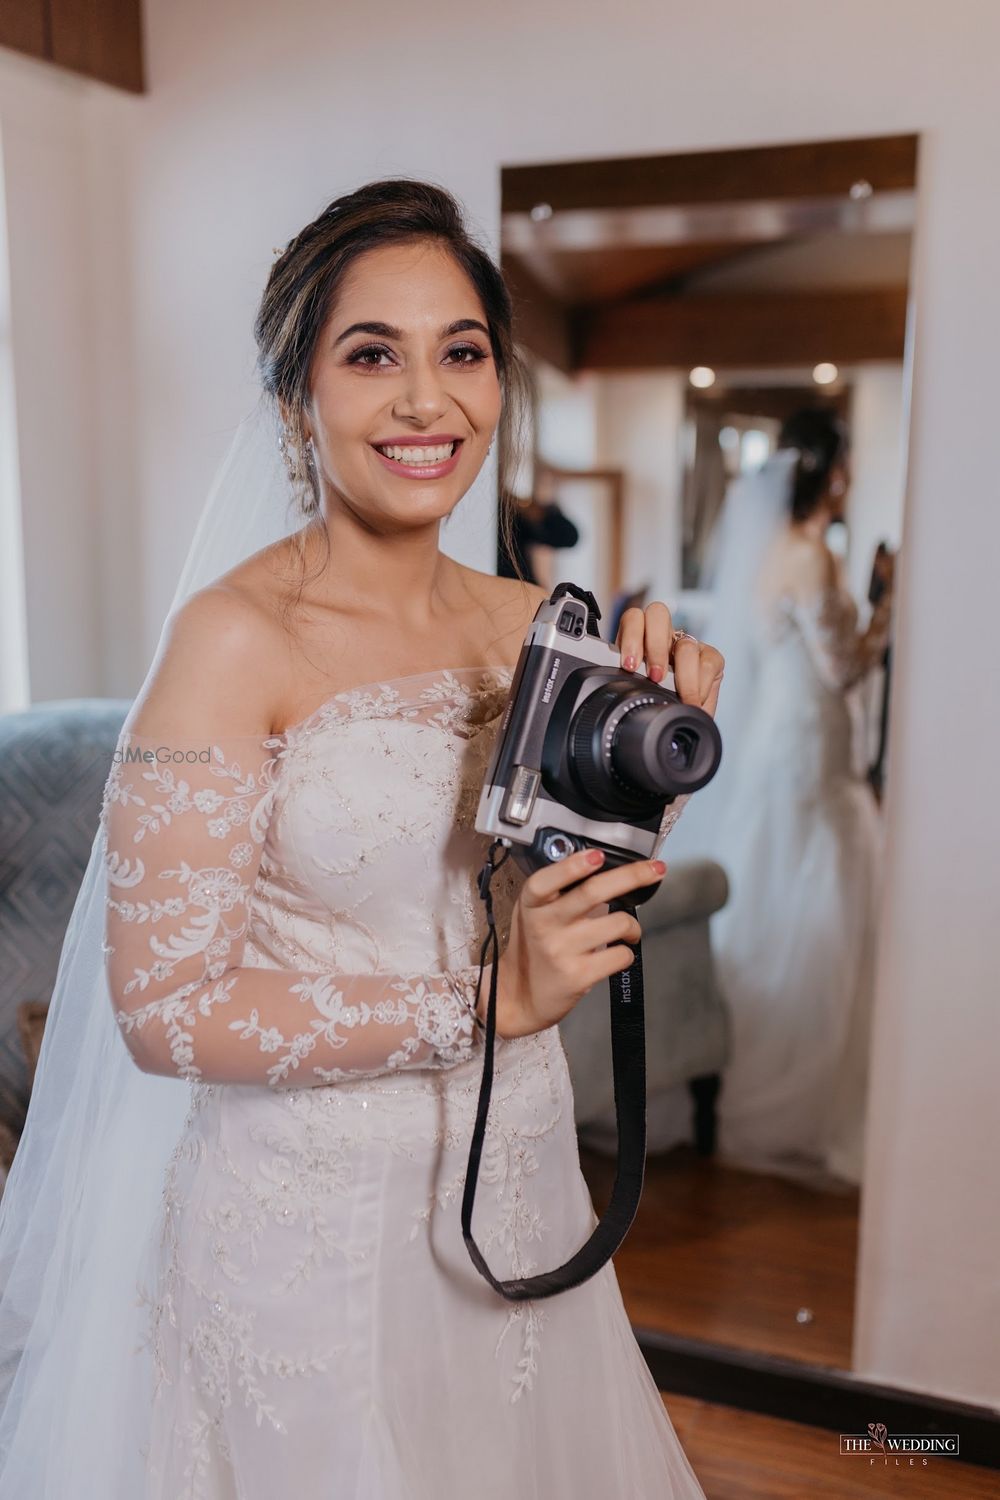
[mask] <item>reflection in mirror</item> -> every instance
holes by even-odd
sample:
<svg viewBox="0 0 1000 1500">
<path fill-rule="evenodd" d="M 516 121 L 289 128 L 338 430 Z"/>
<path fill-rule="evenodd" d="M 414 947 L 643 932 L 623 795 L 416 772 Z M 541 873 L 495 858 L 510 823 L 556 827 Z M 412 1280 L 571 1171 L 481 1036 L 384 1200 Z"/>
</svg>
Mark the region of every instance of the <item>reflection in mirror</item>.
<svg viewBox="0 0 1000 1500">
<path fill-rule="evenodd" d="M 645 177 L 635 161 L 617 182 L 609 161 L 510 169 L 504 173 L 503 256 L 534 381 L 533 458 L 517 479 L 523 571 L 548 588 L 565 578 L 595 591 L 605 639 L 615 641 L 624 609 L 664 600 L 678 626 L 719 647 L 728 663 L 718 711 L 725 761 L 715 781 L 693 797 L 664 847 L 669 872 L 642 915 L 648 1104 L 647 1169 L 642 1207 L 615 1264 L 633 1321 L 643 1327 L 832 1366 L 850 1367 L 859 1190 L 863 1176 L 869 1038 L 883 850 L 882 815 L 892 649 L 893 579 L 903 528 L 906 313 L 915 188 L 915 141 L 911 137 L 813 146 L 814 182 L 795 148 L 715 153 L 651 160 Z M 584 997 L 560 1026 L 572 1074 L 582 1163 L 599 1211 L 611 1192 L 616 1141 L 606 984 Z"/>
</svg>

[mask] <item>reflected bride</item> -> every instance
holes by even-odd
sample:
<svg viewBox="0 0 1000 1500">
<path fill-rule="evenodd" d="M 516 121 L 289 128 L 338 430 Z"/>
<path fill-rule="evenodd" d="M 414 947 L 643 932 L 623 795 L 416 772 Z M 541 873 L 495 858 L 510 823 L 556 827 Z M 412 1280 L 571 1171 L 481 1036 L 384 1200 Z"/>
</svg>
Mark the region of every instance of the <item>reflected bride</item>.
<svg viewBox="0 0 1000 1500">
<path fill-rule="evenodd" d="M 836 417 L 817 409 L 792 415 L 784 426 L 772 480 L 786 495 L 786 518 L 763 555 L 749 625 L 757 659 L 751 703 L 719 820 L 714 851 L 731 879 L 731 897 L 712 928 L 721 985 L 732 1010 L 732 1054 L 720 1098 L 720 1156 L 740 1165 L 819 1180 L 824 1172 L 857 1185 L 862 1179 L 867 1066 L 881 855 L 881 826 L 872 790 L 853 767 L 853 725 L 846 695 L 881 659 L 888 641 L 892 595 L 884 592 L 865 631 L 858 632 L 858 612 L 824 536 L 830 522 L 842 516 L 848 477 L 846 434 Z"/>
</svg>

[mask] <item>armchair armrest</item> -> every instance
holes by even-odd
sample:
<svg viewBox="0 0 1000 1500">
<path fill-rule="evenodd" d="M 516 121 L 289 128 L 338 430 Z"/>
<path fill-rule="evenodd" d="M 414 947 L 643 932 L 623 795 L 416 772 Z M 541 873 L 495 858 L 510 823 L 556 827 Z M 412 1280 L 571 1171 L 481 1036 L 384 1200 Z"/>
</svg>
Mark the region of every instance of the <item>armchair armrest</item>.
<svg viewBox="0 0 1000 1500">
<path fill-rule="evenodd" d="M 681 860 L 671 864 L 668 845 L 664 853 L 668 868 L 655 894 L 636 910 L 645 934 L 682 924 L 709 918 L 726 904 L 729 896 L 729 882 L 724 868 L 713 860 L 701 858 Z"/>
<path fill-rule="evenodd" d="M 654 895 L 636 909 L 643 931 L 643 970 L 645 997 L 647 1110 L 647 1150 L 666 1150 L 679 1139 L 674 1119 L 678 1093 L 690 1118 L 688 1086 L 717 1075 L 727 1059 L 729 1042 L 728 1010 L 717 986 L 710 941 L 710 917 L 728 900 L 729 884 L 723 867 L 706 858 L 671 863 Z M 599 1150 L 615 1151 L 616 1134 L 608 992 L 606 980 L 582 998 L 558 1026 L 573 1085 L 576 1122 L 583 1141 Z M 712 1134 L 701 1124 L 702 1137 Z"/>
</svg>

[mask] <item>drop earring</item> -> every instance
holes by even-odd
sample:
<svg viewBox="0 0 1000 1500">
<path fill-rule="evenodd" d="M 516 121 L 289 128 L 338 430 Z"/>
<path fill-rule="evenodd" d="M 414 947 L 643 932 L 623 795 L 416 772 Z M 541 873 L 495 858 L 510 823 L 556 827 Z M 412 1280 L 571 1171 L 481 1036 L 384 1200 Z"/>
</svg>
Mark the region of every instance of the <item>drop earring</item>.
<svg viewBox="0 0 1000 1500">
<path fill-rule="evenodd" d="M 300 442 L 287 425 L 282 427 L 279 437 L 279 448 L 283 457 L 294 497 L 302 513 L 308 517 L 319 509 L 315 489 L 310 479 L 311 454 L 305 450 L 310 446 L 304 439 Z"/>
</svg>

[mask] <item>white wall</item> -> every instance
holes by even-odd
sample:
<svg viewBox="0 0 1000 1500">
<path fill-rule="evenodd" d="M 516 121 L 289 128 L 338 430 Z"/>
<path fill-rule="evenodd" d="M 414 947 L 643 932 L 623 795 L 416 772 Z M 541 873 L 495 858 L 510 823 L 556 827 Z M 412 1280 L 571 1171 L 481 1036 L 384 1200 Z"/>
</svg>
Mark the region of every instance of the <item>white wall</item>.
<svg viewBox="0 0 1000 1500">
<path fill-rule="evenodd" d="M 14 430 L 3 462 L 14 462 L 20 502 L 21 559 L 10 557 L 18 545 L 17 525 L 5 524 L 0 541 L 5 550 L 4 575 L 23 573 L 27 609 L 27 683 L 31 701 L 89 694 L 134 694 L 144 641 L 136 576 L 142 503 L 134 478 L 137 409 L 134 390 L 129 288 L 132 259 L 126 201 L 132 186 L 127 154 L 139 110 L 129 97 L 0 48 L 0 114 L 13 366 L 6 393 Z M 4 654 L 11 685 L 6 700 L 13 706 L 25 689 L 9 627 L 5 629 Z"/>
<path fill-rule="evenodd" d="M 13 87 L 5 69 L 0 113 L 6 193 L 17 458 L 21 492 L 21 527 L 27 585 L 28 676 L 33 699 L 69 694 L 74 683 L 97 681 L 99 652 L 94 578 L 96 562 L 90 435 L 93 385 L 86 372 L 90 309 L 86 265 L 80 253 L 80 228 L 90 222 L 84 191 L 84 159 L 75 87 L 55 87 L 40 65 L 18 69 Z"/>
<path fill-rule="evenodd" d="M 536 440 L 538 452 L 548 463 L 569 468 L 593 468 L 598 464 L 597 405 L 601 378 L 587 372 L 569 377 L 543 360 L 535 360 L 534 365 L 538 402 L 538 422 Z"/>
<path fill-rule="evenodd" d="M 910 485 L 900 597 L 888 816 L 890 863 L 875 1032 L 875 1085 L 863 1215 L 855 1368 L 877 1379 L 1000 1404 L 996 1333 L 1000 1317 L 1000 1222 L 995 1153 L 1000 1127 L 996 848 L 1000 847 L 1000 806 L 992 793 L 1000 718 L 994 648 L 1000 506 L 983 502 L 992 477 L 1000 201 L 993 192 L 1000 9 L 991 1 L 842 0 L 833 12 L 782 0 L 684 0 L 547 0 L 463 8 L 431 0 L 419 9 L 389 0 L 372 12 L 310 0 L 147 0 L 150 96 L 135 100 L 86 86 L 73 106 L 84 124 L 94 196 L 80 188 L 78 146 L 58 121 L 69 85 L 48 74 L 16 152 L 8 194 L 13 278 L 41 341 L 18 391 L 30 587 L 50 598 L 65 588 L 80 629 L 59 663 L 39 665 L 36 692 L 100 686 L 94 642 L 131 644 L 129 685 L 137 687 L 203 496 L 229 432 L 253 400 L 251 319 L 272 252 L 330 197 L 378 174 L 428 175 L 456 191 L 495 250 L 498 238 L 500 164 L 920 130 L 924 135 L 915 273 L 917 336 Z M 942 778 L 939 736 L 928 734 L 928 703 L 959 708 L 965 732 L 963 774 Z M 114 386 L 114 422 L 97 429 L 82 383 L 95 369 Z M 484 502 L 481 528 L 467 535 L 467 559 L 486 563 L 494 526 Z M 143 597 L 145 628 L 139 632 L 122 565 L 132 555 Z M 114 587 L 95 571 L 92 525 L 99 525 Z M 89 273 L 66 250 L 81 227 L 91 244 Z M 0 99 L 6 151 L 11 68 L 2 69 Z M 45 534 L 69 544 L 66 563 L 48 562 Z M 127 172 L 122 202 L 99 162 Z"/>
<path fill-rule="evenodd" d="M 570 378 L 540 360 L 536 365 L 539 405 L 538 451 L 550 462 L 570 468 L 622 469 L 625 475 L 623 571 L 626 588 L 650 583 L 649 597 L 674 601 L 679 587 L 681 455 L 679 451 L 686 385 L 684 374 L 676 371 L 638 371 L 603 374 L 589 372 Z M 600 527 L 606 494 L 591 485 L 574 486 L 565 480 L 560 488 L 560 504 L 581 527 L 581 541 L 573 552 L 574 575 L 584 586 L 596 588 L 603 607 L 610 606 L 610 588 L 599 559 L 592 557 L 594 534 Z"/>
<path fill-rule="evenodd" d="M 30 702 L 21 513 L 20 470 L 18 458 L 17 423 L 11 319 L 10 281 L 5 198 L 0 192 L 0 713 L 24 708 Z M 3 137 L 0 133 L 0 183 L 3 182 Z"/>
<path fill-rule="evenodd" d="M 875 362 L 856 366 L 851 373 L 852 393 L 850 414 L 852 483 L 848 498 L 848 519 L 850 538 L 848 578 L 854 597 L 862 603 L 867 597 L 873 557 L 878 541 L 885 540 L 894 551 L 900 546 L 903 527 L 906 447 L 904 367 L 899 362 Z"/>
<path fill-rule="evenodd" d="M 601 375 L 599 382 L 598 462 L 601 466 L 622 468 L 626 472 L 624 570 L 626 587 L 650 583 L 649 599 L 662 599 L 675 606 L 680 585 L 682 460 L 679 446 L 682 438 L 686 379 L 677 371 L 638 371 Z"/>
</svg>

